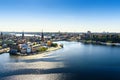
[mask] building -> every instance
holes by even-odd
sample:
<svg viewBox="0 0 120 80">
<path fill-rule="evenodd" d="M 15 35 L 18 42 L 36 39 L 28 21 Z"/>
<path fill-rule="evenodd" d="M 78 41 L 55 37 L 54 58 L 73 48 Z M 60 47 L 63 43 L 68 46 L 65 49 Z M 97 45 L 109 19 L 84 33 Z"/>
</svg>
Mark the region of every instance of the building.
<svg viewBox="0 0 120 80">
<path fill-rule="evenodd" d="M 47 46 L 51 46 L 52 45 L 52 41 L 47 41 Z"/>
<path fill-rule="evenodd" d="M 92 38 L 93 38 L 91 31 L 88 31 L 86 35 L 86 37 L 91 39 Z"/>
<path fill-rule="evenodd" d="M 21 51 L 21 53 L 26 54 L 27 50 L 26 48 L 22 48 Z"/>
</svg>

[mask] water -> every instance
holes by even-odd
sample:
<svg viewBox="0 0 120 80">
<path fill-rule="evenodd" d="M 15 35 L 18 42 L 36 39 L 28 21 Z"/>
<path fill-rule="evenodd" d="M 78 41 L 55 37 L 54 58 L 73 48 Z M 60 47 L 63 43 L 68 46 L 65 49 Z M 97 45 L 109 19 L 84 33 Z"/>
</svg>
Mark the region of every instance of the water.
<svg viewBox="0 0 120 80">
<path fill-rule="evenodd" d="M 86 45 L 79 42 L 68 42 L 62 41 L 57 43 L 62 43 L 64 44 L 64 48 L 59 50 L 46 53 L 42 54 L 24 57 L 16 56 L 11 56 L 7 53 L 3 54 L 0 55 L 0 80 L 120 80 L 120 47 L 103 46 L 99 45 Z"/>
<path fill-rule="evenodd" d="M 40 36 L 40 35 L 28 34 L 23 34 L 26 36 Z M 22 36 L 22 34 L 16 34 L 16 36 Z"/>
</svg>

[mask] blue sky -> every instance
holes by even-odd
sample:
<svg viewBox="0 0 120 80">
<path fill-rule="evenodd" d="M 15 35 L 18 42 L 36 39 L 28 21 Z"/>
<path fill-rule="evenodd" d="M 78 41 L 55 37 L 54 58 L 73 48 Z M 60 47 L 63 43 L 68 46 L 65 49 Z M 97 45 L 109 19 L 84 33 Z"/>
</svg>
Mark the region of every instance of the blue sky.
<svg viewBox="0 0 120 80">
<path fill-rule="evenodd" d="M 0 30 L 3 31 L 34 31 L 32 32 L 37 31 L 37 32 L 43 30 L 48 32 L 51 31 L 55 32 L 60 30 L 62 32 L 85 32 L 88 30 L 90 30 L 94 32 L 104 32 L 102 31 L 111 32 L 120 32 L 120 0 L 0 0 Z"/>
</svg>

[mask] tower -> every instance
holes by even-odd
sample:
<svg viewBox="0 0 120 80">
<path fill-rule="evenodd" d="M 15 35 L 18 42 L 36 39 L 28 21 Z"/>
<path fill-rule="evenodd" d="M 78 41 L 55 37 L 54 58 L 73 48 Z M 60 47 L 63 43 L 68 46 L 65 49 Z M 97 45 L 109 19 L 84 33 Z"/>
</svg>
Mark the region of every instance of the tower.
<svg viewBox="0 0 120 80">
<path fill-rule="evenodd" d="M 3 33 L 1 31 L 1 38 L 3 41 Z"/>
<path fill-rule="evenodd" d="M 22 39 L 24 39 L 24 30 L 22 33 Z"/>
<path fill-rule="evenodd" d="M 44 36 L 43 31 L 42 29 L 41 37 L 41 41 L 44 42 Z"/>
</svg>

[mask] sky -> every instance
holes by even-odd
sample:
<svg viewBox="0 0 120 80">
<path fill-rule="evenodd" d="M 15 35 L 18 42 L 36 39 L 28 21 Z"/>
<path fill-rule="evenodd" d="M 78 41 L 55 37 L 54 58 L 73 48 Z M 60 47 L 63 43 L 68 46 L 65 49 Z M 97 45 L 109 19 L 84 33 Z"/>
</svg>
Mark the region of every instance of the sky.
<svg viewBox="0 0 120 80">
<path fill-rule="evenodd" d="M 93 32 L 120 32 L 120 0 L 0 0 L 0 31 L 15 31 L 22 32 L 20 31 L 35 32 L 41 32 L 42 28 L 44 32 L 59 32 L 57 31 L 66 32 L 86 32 L 89 30 Z"/>
</svg>

